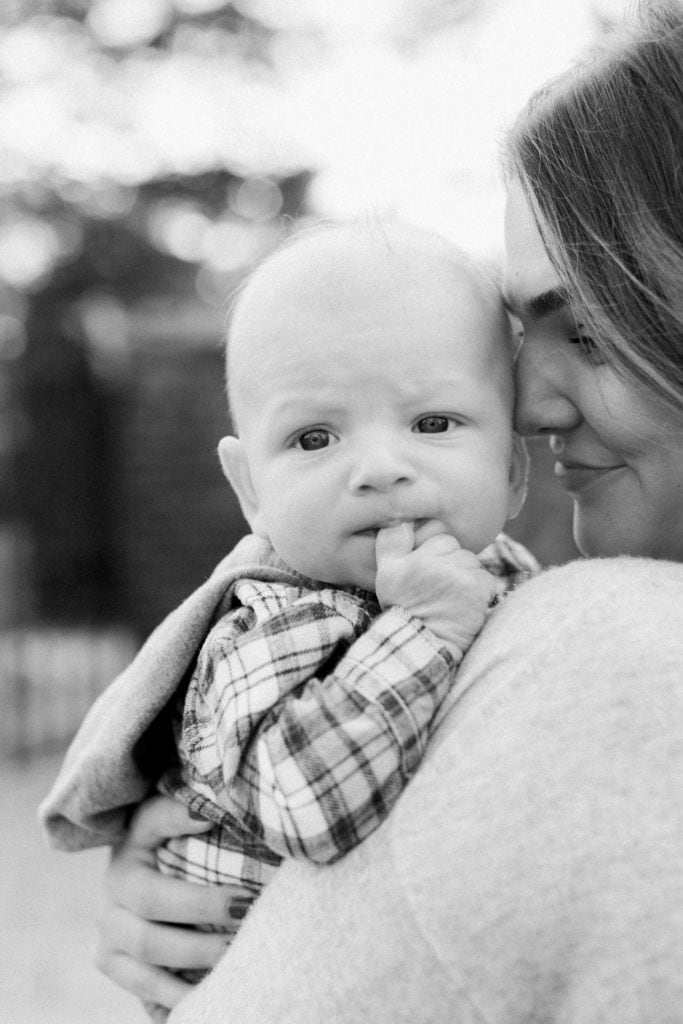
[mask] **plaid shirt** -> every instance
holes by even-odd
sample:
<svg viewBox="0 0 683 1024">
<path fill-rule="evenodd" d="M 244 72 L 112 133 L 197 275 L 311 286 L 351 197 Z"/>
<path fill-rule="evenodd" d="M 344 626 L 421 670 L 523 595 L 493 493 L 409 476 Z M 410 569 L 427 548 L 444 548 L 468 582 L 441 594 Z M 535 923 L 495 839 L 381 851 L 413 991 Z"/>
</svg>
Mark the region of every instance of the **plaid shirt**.
<svg viewBox="0 0 683 1024">
<path fill-rule="evenodd" d="M 453 657 L 430 630 L 398 606 L 382 612 L 371 596 L 361 590 L 315 589 L 303 578 L 300 585 L 245 579 L 234 584 L 234 608 L 219 620 L 204 642 L 186 691 L 178 704 L 175 727 L 178 762 L 162 778 L 161 789 L 177 797 L 215 825 L 208 833 L 168 841 L 158 854 L 162 871 L 208 883 L 239 882 L 257 894 L 285 855 L 324 863 L 336 860 L 358 844 L 381 823 L 418 767 L 441 703 L 451 687 L 456 666 Z M 482 562 L 500 581 L 499 594 L 539 567 L 523 548 L 502 536 L 482 556 Z"/>
</svg>

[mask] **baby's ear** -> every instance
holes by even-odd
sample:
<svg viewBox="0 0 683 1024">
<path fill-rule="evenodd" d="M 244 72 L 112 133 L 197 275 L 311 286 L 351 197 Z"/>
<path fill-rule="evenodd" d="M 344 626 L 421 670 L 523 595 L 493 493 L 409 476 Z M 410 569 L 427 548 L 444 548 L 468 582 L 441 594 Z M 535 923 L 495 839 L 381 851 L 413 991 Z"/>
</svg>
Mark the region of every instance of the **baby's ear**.
<svg viewBox="0 0 683 1024">
<path fill-rule="evenodd" d="M 218 453 L 223 471 L 238 499 L 243 514 L 253 533 L 259 536 L 268 537 L 261 520 L 259 503 L 256 491 L 253 484 L 246 451 L 243 442 L 233 436 L 226 436 L 221 439 L 218 446 Z"/>
<path fill-rule="evenodd" d="M 513 440 L 511 460 L 508 505 L 508 519 L 515 518 L 519 513 L 524 503 L 526 497 L 529 468 L 529 458 L 526 446 L 523 440 L 517 433 L 513 431 Z"/>
</svg>

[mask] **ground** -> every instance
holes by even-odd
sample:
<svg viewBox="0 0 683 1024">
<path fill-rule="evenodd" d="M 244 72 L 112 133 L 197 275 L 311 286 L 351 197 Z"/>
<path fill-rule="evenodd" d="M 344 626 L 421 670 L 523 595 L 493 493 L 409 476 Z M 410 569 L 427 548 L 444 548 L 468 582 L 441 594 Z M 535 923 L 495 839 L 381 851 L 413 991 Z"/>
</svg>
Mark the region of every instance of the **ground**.
<svg viewBox="0 0 683 1024">
<path fill-rule="evenodd" d="M 59 762 L 54 759 L 42 759 L 26 767 L 0 760 L 0 805 L 3 828 L 0 844 L 0 934 L 3 943 L 0 958 L 0 1019 L 3 1024 L 146 1024 L 148 1018 L 134 998 L 118 989 L 93 966 L 96 911 L 107 852 L 98 850 L 75 855 L 51 852 L 45 846 L 36 824 L 36 807 L 50 786 Z"/>
</svg>

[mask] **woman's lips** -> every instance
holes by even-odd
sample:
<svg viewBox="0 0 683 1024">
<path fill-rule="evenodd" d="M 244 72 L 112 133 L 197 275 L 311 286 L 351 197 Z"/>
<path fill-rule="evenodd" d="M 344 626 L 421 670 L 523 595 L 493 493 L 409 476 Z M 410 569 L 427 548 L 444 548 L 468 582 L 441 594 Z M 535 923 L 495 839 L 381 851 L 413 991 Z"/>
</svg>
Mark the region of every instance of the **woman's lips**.
<svg viewBox="0 0 683 1024">
<path fill-rule="evenodd" d="M 570 493 L 577 493 L 626 468 L 623 464 L 604 466 L 570 462 L 557 461 L 554 466 L 554 472 L 561 486 Z"/>
</svg>

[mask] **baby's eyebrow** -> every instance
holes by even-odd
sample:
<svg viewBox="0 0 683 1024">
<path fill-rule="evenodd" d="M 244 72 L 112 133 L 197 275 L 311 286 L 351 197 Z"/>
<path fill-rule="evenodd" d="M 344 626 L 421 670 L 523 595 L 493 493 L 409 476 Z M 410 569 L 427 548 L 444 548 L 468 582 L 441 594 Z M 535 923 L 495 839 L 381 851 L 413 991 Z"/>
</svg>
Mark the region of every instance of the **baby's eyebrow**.
<svg viewBox="0 0 683 1024">
<path fill-rule="evenodd" d="M 530 315 L 539 319 L 565 308 L 569 303 L 568 295 L 565 287 L 556 287 L 541 293 L 529 299 L 516 301 L 513 296 L 503 297 L 504 305 L 509 312 L 516 315 Z"/>
</svg>

